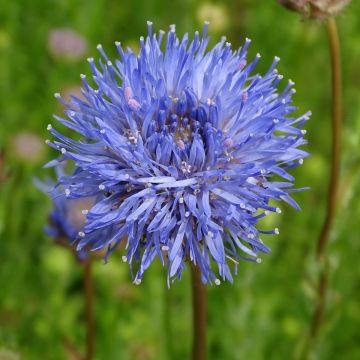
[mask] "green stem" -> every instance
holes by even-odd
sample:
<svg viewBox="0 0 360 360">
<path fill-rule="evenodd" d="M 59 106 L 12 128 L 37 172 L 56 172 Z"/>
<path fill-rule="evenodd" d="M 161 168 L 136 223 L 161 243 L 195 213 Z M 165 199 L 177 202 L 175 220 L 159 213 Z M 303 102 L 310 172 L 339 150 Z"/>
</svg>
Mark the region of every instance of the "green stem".
<svg viewBox="0 0 360 360">
<path fill-rule="evenodd" d="M 91 259 L 87 259 L 84 264 L 84 284 L 86 315 L 86 351 L 85 360 L 93 360 L 94 350 L 95 329 L 94 320 L 93 306 L 94 298 L 93 282 L 92 271 L 92 263 Z"/>
<path fill-rule="evenodd" d="M 192 277 L 193 299 L 193 345 L 192 360 L 206 360 L 206 314 L 207 310 L 206 295 L 206 288 L 201 280 L 201 275 L 199 267 L 191 264 Z"/>
<path fill-rule="evenodd" d="M 329 270 L 326 261 L 326 248 L 335 215 L 338 196 L 339 179 L 340 171 L 341 141 L 342 103 L 341 71 L 340 50 L 340 45 L 337 26 L 334 18 L 327 18 L 327 31 L 330 51 L 332 82 L 332 143 L 331 166 L 331 172 L 328 193 L 327 208 L 326 217 L 317 244 L 316 256 L 320 270 L 318 288 L 317 300 L 310 329 L 310 343 L 315 344 L 322 324 L 325 311 L 327 290 L 328 286 Z"/>
</svg>

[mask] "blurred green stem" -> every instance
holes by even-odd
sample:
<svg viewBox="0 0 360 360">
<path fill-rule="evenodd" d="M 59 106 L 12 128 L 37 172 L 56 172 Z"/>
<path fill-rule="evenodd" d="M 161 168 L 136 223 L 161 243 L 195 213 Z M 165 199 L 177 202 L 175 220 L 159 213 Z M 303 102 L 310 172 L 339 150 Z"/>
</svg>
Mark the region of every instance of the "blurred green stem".
<svg viewBox="0 0 360 360">
<path fill-rule="evenodd" d="M 94 349 L 95 329 L 94 323 L 93 304 L 94 296 L 92 270 L 92 259 L 87 259 L 84 264 L 84 286 L 86 314 L 86 351 L 85 360 L 93 360 Z"/>
<path fill-rule="evenodd" d="M 320 270 L 317 301 L 311 324 L 310 332 L 311 342 L 315 343 L 321 327 L 324 316 L 329 275 L 326 260 L 326 247 L 336 211 L 336 207 L 338 195 L 339 177 L 340 172 L 341 140 L 342 104 L 341 73 L 340 50 L 340 45 L 337 27 L 335 19 L 331 17 L 327 19 L 327 31 L 330 50 L 332 81 L 332 145 L 331 168 L 330 182 L 328 192 L 328 197 L 326 217 L 318 241 L 316 255 Z"/>
<path fill-rule="evenodd" d="M 193 345 L 192 360 L 206 360 L 206 314 L 207 310 L 206 295 L 206 288 L 201 280 L 201 275 L 199 267 L 191 264 L 192 277 L 193 299 Z"/>
<path fill-rule="evenodd" d="M 167 359 L 173 359 L 174 350 L 173 349 L 173 334 L 171 322 L 171 293 L 169 288 L 168 287 L 164 287 L 164 325 L 165 335 L 166 353 Z"/>
</svg>

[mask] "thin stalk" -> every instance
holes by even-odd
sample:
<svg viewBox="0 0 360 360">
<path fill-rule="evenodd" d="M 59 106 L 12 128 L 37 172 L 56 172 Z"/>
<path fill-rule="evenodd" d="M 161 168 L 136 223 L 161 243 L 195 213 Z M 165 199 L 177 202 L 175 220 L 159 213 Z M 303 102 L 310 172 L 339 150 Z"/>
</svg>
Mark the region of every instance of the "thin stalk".
<svg viewBox="0 0 360 360">
<path fill-rule="evenodd" d="M 341 77 L 340 45 L 337 26 L 334 18 L 328 18 L 326 24 L 330 51 L 332 82 L 332 143 L 331 172 L 328 193 L 327 208 L 326 217 L 317 244 L 316 256 L 320 270 L 318 288 L 317 300 L 310 329 L 310 333 L 311 343 L 315 343 L 319 333 L 323 320 L 325 310 L 327 290 L 328 286 L 329 270 L 326 260 L 326 248 L 335 215 L 338 195 L 340 167 L 341 145 L 342 100 Z"/>
<path fill-rule="evenodd" d="M 206 360 L 206 314 L 207 310 L 206 293 L 206 289 L 204 285 L 201 280 L 201 274 L 198 266 L 191 265 L 192 277 L 193 301 L 193 341 L 192 360 Z"/>
<path fill-rule="evenodd" d="M 84 264 L 84 288 L 85 300 L 86 322 L 86 351 L 85 360 L 93 360 L 94 350 L 95 329 L 94 318 L 93 306 L 94 300 L 93 280 L 92 271 L 92 263 L 91 259 L 87 259 Z"/>
</svg>

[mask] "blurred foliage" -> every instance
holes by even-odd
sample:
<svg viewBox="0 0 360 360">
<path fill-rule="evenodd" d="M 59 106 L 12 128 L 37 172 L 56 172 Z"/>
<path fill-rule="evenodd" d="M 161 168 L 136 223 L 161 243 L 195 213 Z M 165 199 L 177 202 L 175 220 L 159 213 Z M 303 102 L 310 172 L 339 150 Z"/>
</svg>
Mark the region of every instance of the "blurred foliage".
<svg viewBox="0 0 360 360">
<path fill-rule="evenodd" d="M 96 43 L 101 42 L 109 55 L 115 55 L 114 41 L 118 40 L 132 47 L 137 46 L 139 35 L 146 33 L 146 20 L 151 19 L 156 30 L 176 22 L 179 34 L 201 28 L 205 16 L 215 24 L 210 30 L 214 43 L 224 32 L 235 46 L 239 46 L 247 36 L 252 39 L 250 57 L 260 51 L 262 58 L 257 70 L 264 72 L 275 54 L 281 56 L 279 71 L 296 82 L 297 93 L 294 99 L 302 112 L 311 108 L 313 115 L 307 126 L 310 156 L 295 172 L 298 186 L 310 186 L 311 190 L 295 195 L 304 210 L 299 212 L 289 208 L 267 220 L 280 228 L 280 236 L 268 236 L 265 241 L 274 250 L 260 265 L 242 262 L 234 285 L 226 284 L 209 289 L 208 359 L 290 359 L 295 357 L 305 339 L 313 307 L 317 270 L 314 264 L 314 248 L 324 215 L 329 168 L 330 144 L 330 76 L 325 28 L 321 22 L 302 22 L 297 15 L 286 11 L 274 1 L 228 0 L 209 2 L 190 0 L 150 0 L 146 1 L 100 0 L 54 0 L 10 1 L 0 0 L 0 147 L 5 153 L 4 164 L 0 164 L 0 246 L 0 359 L 67 359 L 62 342 L 65 336 L 82 349 L 84 342 L 84 316 L 82 292 L 82 268 L 67 250 L 56 246 L 42 232 L 50 206 L 49 200 L 32 185 L 33 176 L 43 177 L 51 172 L 40 167 L 53 155 L 45 146 L 37 156 L 20 156 L 15 137 L 22 132 L 38 135 L 42 141 L 46 139 L 46 124 L 51 121 L 51 114 L 62 111 L 52 95 L 80 85 L 79 73 L 90 73 L 85 58 L 96 54 Z M 360 3 L 355 1 L 338 17 L 343 53 L 345 104 L 342 181 L 337 220 L 329 246 L 331 274 L 326 321 L 314 356 L 318 359 L 360 359 L 360 269 L 358 265 L 360 200 L 360 94 L 358 90 L 360 79 Z M 133 360 L 162 359 L 187 359 L 191 341 L 190 274 L 185 274 L 184 279 L 167 290 L 164 270 L 157 263 L 148 271 L 141 286 L 132 286 L 128 269 L 118 253 L 113 255 L 107 265 L 98 260 L 95 265 L 96 319 L 96 358 Z M 48 42 L 49 30 L 66 27 L 73 29 L 86 39 L 88 45 L 84 60 L 56 57 L 49 52 Z"/>
</svg>

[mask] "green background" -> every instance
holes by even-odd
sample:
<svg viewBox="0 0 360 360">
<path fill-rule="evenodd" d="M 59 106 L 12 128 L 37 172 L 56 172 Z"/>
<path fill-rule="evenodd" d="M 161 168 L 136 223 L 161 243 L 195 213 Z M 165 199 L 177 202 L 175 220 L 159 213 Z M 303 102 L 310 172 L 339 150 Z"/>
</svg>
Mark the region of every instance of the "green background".
<svg viewBox="0 0 360 360">
<path fill-rule="evenodd" d="M 13 140 L 21 132 L 30 132 L 38 136 L 43 144 L 48 135 L 46 129 L 52 114 L 62 112 L 52 94 L 70 86 L 80 86 L 79 73 L 89 74 L 86 56 L 97 56 L 96 45 L 102 43 L 108 54 L 115 56 L 114 40 L 136 47 L 139 36 L 146 34 L 146 20 L 153 20 L 155 30 L 166 29 L 175 22 L 179 34 L 201 28 L 205 16 L 210 17 L 210 33 L 214 44 L 224 33 L 234 46 L 239 46 L 247 36 L 252 39 L 250 58 L 259 52 L 263 55 L 257 70 L 264 73 L 275 55 L 282 57 L 278 69 L 286 77 L 295 81 L 297 92 L 294 98 L 302 113 L 311 108 L 313 116 L 306 126 L 309 143 L 307 150 L 312 154 L 302 166 L 293 171 L 299 187 L 308 186 L 312 189 L 294 196 L 303 209 L 300 213 L 284 205 L 282 214 L 270 217 L 266 224 L 280 227 L 280 236 L 266 236 L 265 242 L 274 250 L 259 264 L 241 262 L 234 285 L 226 284 L 208 289 L 208 359 L 291 359 L 296 357 L 305 339 L 316 299 L 315 293 L 318 271 L 314 258 L 314 249 L 324 216 L 330 160 L 331 132 L 330 74 L 327 37 L 324 24 L 319 21 L 302 21 L 298 15 L 287 11 L 274 1 L 254 0 L 206 2 L 219 10 L 219 15 L 204 15 L 204 2 L 192 0 L 149 0 L 145 1 L 101 0 L 54 0 L 8 1 L 0 0 L 0 146 L 5 152 L 5 170 L 12 175 L 0 185 L 0 359 L 68 359 L 62 342 L 65 336 L 82 352 L 85 340 L 82 283 L 83 269 L 68 250 L 55 245 L 42 233 L 51 205 L 49 200 L 33 186 L 33 177 L 51 176 L 51 171 L 42 169 L 42 165 L 54 155 L 45 145 L 42 154 L 35 159 L 18 155 Z M 360 65 L 360 2 L 354 2 L 337 18 L 341 39 L 344 92 L 344 116 L 341 188 L 336 219 L 328 249 L 331 275 L 325 322 L 313 354 L 315 359 L 360 359 L 360 268 L 359 264 L 360 166 Z M 147 272 L 140 287 L 132 285 L 127 266 L 121 262 L 121 254 L 114 254 L 106 266 L 99 260 L 95 263 L 96 359 L 150 360 L 155 359 L 188 359 L 191 342 L 191 298 L 189 273 L 167 291 L 165 271 L 156 262 Z M 88 40 L 88 52 L 78 61 L 52 56 L 47 47 L 49 31 L 58 27 L 71 27 Z"/>
</svg>

